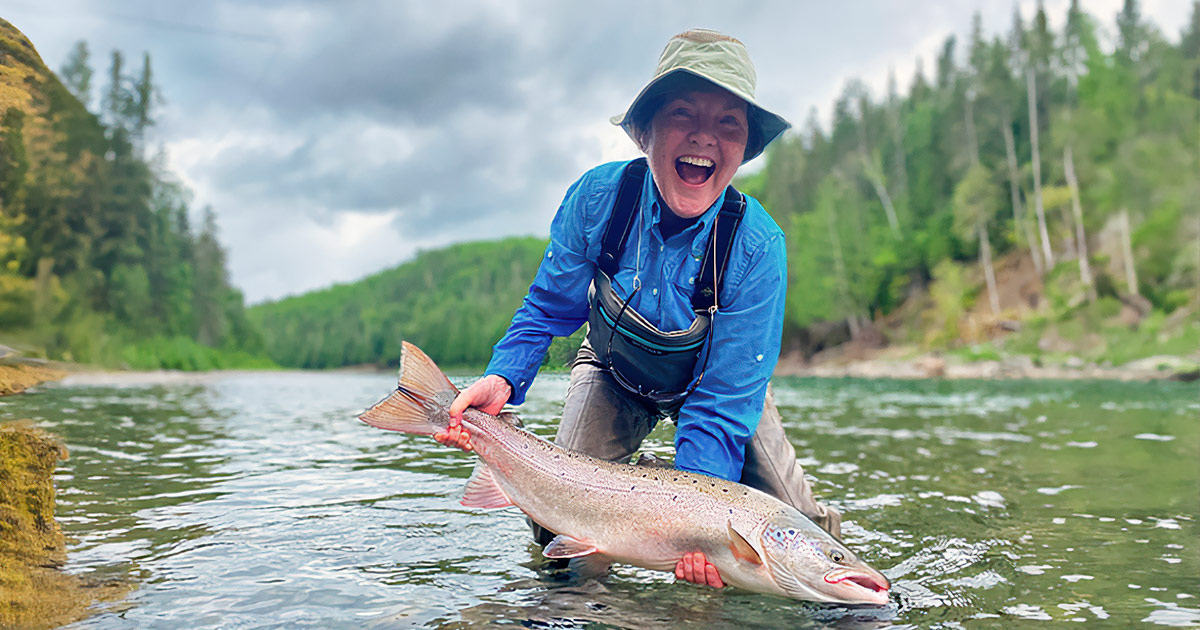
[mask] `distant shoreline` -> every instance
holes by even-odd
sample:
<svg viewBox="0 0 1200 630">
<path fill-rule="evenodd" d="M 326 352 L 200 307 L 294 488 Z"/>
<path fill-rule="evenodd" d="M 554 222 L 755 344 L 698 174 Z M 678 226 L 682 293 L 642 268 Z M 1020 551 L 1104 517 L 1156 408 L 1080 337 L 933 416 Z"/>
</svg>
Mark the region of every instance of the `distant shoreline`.
<svg viewBox="0 0 1200 630">
<path fill-rule="evenodd" d="M 1034 380 L 1093 380 L 1138 381 L 1171 380 L 1190 382 L 1200 380 L 1200 361 L 1176 355 L 1163 355 L 1144 358 L 1121 366 L 1099 365 L 1071 357 L 1060 363 L 1040 363 L 1028 356 L 1013 356 L 998 360 L 965 361 L 955 357 L 931 352 L 914 352 L 911 348 L 893 347 L 855 352 L 852 356 L 847 356 L 847 349 L 839 347 L 808 360 L 794 356 L 782 356 L 774 374 L 781 376 L 880 379 L 964 379 L 997 380 L 1023 379 Z"/>
<path fill-rule="evenodd" d="M 1066 380 L 1148 381 L 1169 380 L 1188 382 L 1200 381 L 1200 364 L 1186 357 L 1165 355 L 1138 360 L 1122 366 L 1102 366 L 1076 360 L 1061 364 L 1037 364 L 1031 357 L 1015 356 L 1000 360 L 966 361 L 934 353 L 913 353 L 896 349 L 881 349 L 864 356 L 852 357 L 820 355 L 809 361 L 793 356 L 782 356 L 774 373 L 778 377 L 889 379 Z M 206 384 L 234 376 L 277 372 L 392 375 L 397 368 L 369 364 L 316 370 L 282 368 L 269 370 L 220 370 L 193 372 L 172 370 L 134 371 L 86 368 L 77 366 L 69 372 L 59 372 L 59 377 L 38 382 L 55 381 L 71 386 Z M 483 368 L 459 367 L 450 374 L 455 377 L 470 377 L 482 373 Z M 542 368 L 541 373 L 567 373 L 567 368 Z"/>
</svg>

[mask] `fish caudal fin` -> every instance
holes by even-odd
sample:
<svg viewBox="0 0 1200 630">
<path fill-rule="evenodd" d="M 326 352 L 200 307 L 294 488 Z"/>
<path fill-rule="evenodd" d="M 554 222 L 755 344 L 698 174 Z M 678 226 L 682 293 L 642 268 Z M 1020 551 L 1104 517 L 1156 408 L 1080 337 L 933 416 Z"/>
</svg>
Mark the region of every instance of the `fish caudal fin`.
<svg viewBox="0 0 1200 630">
<path fill-rule="evenodd" d="M 430 435 L 446 427 L 449 419 L 447 409 L 459 392 L 429 357 L 414 345 L 403 341 L 399 383 L 396 391 L 360 415 L 360 419 L 367 424 L 378 428 L 416 434 Z"/>
</svg>

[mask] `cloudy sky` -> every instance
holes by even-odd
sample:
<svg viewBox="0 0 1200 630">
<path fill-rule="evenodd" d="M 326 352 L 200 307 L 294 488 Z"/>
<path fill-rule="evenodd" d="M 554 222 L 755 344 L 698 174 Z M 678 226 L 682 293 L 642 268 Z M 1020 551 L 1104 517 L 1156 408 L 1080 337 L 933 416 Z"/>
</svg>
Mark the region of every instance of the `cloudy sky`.
<svg viewBox="0 0 1200 630">
<path fill-rule="evenodd" d="M 942 40 L 953 33 L 963 42 L 977 9 L 991 32 L 1009 29 L 1014 5 L 1010 1 L 956 0 L 901 2 L 890 0 L 731 2 L 650 0 L 590 3 L 531 0 L 419 1 L 211 0 L 4 0 L 3 16 L 29 37 L 49 67 L 58 71 L 74 43 L 84 39 L 92 52 L 95 88 L 102 85 L 112 49 L 120 49 L 136 68 L 147 51 L 165 101 L 152 141 L 165 151 L 170 169 L 194 192 L 194 207 L 213 206 L 234 279 L 253 303 L 356 279 L 410 259 L 417 251 L 460 241 L 522 234 L 544 235 L 565 188 L 583 171 L 599 162 L 636 156 L 636 148 L 607 118 L 623 110 L 651 74 L 668 37 L 695 26 L 719 29 L 745 42 L 757 66 L 760 101 L 799 126 L 814 106 L 824 116 L 847 79 L 860 77 L 881 94 L 891 68 L 906 86 L 920 57 L 928 71 Z M 1190 14 L 1191 0 L 1142 0 L 1143 13 L 1174 41 Z M 1122 0 L 1083 0 L 1082 5 L 1110 30 Z M 1052 24 L 1061 24 L 1069 0 L 1045 0 Z M 1034 12 L 1034 0 L 1016 2 L 1027 19 Z"/>
</svg>

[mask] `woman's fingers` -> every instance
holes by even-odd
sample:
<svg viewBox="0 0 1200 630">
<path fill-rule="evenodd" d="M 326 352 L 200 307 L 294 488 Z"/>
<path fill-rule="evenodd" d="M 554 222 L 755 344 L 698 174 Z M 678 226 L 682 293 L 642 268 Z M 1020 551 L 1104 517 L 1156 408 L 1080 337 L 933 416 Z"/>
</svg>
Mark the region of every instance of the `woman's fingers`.
<svg viewBox="0 0 1200 630">
<path fill-rule="evenodd" d="M 706 556 L 701 552 L 691 552 L 683 556 L 676 566 L 675 573 L 677 578 L 697 584 L 710 586 L 716 588 L 721 588 L 725 585 L 716 567 L 707 561 Z"/>
</svg>

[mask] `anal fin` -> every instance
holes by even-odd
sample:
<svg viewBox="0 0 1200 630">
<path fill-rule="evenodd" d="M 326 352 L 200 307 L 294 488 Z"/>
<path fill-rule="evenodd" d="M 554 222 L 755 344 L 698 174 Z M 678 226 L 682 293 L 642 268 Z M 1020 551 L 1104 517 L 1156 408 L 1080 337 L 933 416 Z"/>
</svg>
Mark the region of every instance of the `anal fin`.
<svg viewBox="0 0 1200 630">
<path fill-rule="evenodd" d="M 500 508 L 514 505 L 497 483 L 489 467 L 482 461 L 477 464 L 471 477 L 468 482 L 460 503 L 466 507 L 489 508 Z"/>
<path fill-rule="evenodd" d="M 576 558 L 597 553 L 597 548 L 593 545 L 565 535 L 560 534 L 555 537 L 543 550 L 544 557 L 553 559 L 564 558 Z"/>
</svg>

